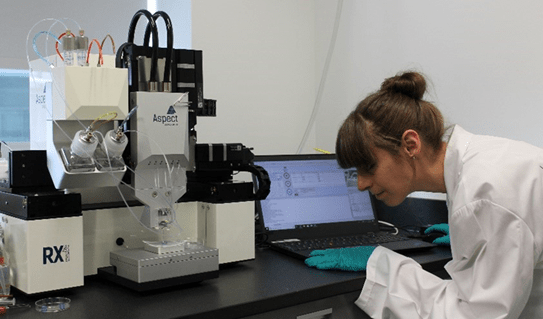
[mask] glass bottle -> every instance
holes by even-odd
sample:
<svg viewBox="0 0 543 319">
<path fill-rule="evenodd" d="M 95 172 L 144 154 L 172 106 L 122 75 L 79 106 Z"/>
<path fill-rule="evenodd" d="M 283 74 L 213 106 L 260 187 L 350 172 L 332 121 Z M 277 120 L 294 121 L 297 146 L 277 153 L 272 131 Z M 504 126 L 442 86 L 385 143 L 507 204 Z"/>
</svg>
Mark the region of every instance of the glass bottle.
<svg viewBox="0 0 543 319">
<path fill-rule="evenodd" d="M 11 288 L 10 273 L 9 260 L 7 252 L 5 248 L 5 234 L 4 229 L 0 224 L 0 290 L 1 288 L 0 297 L 0 305 L 10 305 L 14 304 L 14 298 L 10 295 Z"/>
</svg>

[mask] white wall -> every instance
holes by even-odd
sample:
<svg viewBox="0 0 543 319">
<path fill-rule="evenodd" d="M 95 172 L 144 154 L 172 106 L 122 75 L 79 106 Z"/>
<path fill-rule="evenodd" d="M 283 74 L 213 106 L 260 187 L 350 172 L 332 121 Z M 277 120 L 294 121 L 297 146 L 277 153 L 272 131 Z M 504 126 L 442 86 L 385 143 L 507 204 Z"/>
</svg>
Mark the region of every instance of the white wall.
<svg viewBox="0 0 543 319">
<path fill-rule="evenodd" d="M 523 140 L 542 147 L 543 97 L 543 2 L 526 0 L 514 1 L 501 0 L 493 1 L 399 0 L 372 1 L 344 0 L 337 42 L 317 123 L 317 144 L 333 149 L 337 130 L 346 116 L 366 95 L 379 88 L 384 78 L 392 76 L 402 70 L 414 68 L 426 74 L 432 80 L 433 88 L 427 98 L 436 103 L 450 123 L 458 123 L 471 132 L 501 136 Z M 336 1 L 317 0 L 317 16 L 330 17 L 330 12 L 335 11 Z M 322 61 L 329 37 L 317 37 L 317 61 Z M 316 24 L 317 34 L 329 34 L 333 22 L 328 19 L 323 19 Z"/>
<path fill-rule="evenodd" d="M 217 118 L 199 118 L 196 128 L 200 143 L 222 143 L 239 142 L 254 148 L 254 154 L 296 153 L 308 122 L 315 97 L 315 2 L 303 0 L 200 0 L 192 2 L 192 49 L 203 50 L 204 72 L 204 96 L 217 100 Z M 313 151 L 314 135 L 305 151 Z"/>
<path fill-rule="evenodd" d="M 337 41 L 330 67 L 316 124 L 303 152 L 311 152 L 314 146 L 333 151 L 337 129 L 342 121 L 361 99 L 377 88 L 384 79 L 402 70 L 414 68 L 423 72 L 431 79 L 433 86 L 428 99 L 435 101 L 450 123 L 459 123 L 471 132 L 513 137 L 543 147 L 540 124 L 543 113 L 539 108 L 543 97 L 543 18 L 543 2 L 524 0 L 515 1 L 377 0 L 344 0 Z M 218 99 L 218 114 L 216 118 L 200 118 L 197 127 L 199 142 L 240 142 L 254 148 L 255 154 L 294 153 L 299 146 L 313 107 L 333 27 L 337 1 L 323 0 L 192 0 L 192 48 L 204 51 L 204 91 L 206 98 Z M 0 0 L 4 9 L 0 13 L 2 46 L 0 50 L 0 67 L 26 68 L 25 44 L 27 33 L 34 23 L 46 17 L 71 17 L 98 35 L 112 32 L 118 45 L 126 40 L 129 21 L 137 9 L 146 7 L 145 0 L 100 1 L 89 6 L 77 1 L 57 1 L 53 4 L 16 5 L 6 0 Z M 159 8 L 171 13 L 173 9 L 164 8 L 171 2 L 159 1 Z M 171 15 L 175 25 L 182 18 L 178 13 Z M 185 32 L 187 26 L 175 27 L 175 33 Z"/>
<path fill-rule="evenodd" d="M 192 48 L 204 51 L 204 93 L 206 98 L 218 99 L 217 118 L 200 118 L 197 127 L 199 142 L 240 142 L 254 149 L 256 154 L 285 153 L 296 153 L 309 120 L 315 97 L 315 2 L 302 0 L 238 0 L 226 1 L 214 0 L 182 1 L 178 2 L 156 0 L 156 8 L 167 12 L 173 20 L 176 47 L 185 48 L 191 46 L 190 32 L 192 28 Z M 0 36 L 3 42 L 0 52 L 0 68 L 26 68 L 26 36 L 35 23 L 45 18 L 69 18 L 77 21 L 86 31 L 88 36 L 100 39 L 110 32 L 118 46 L 126 41 L 130 20 L 138 9 L 147 7 L 147 0 L 98 1 L 90 5 L 80 0 L 74 1 L 58 0 L 53 3 L 39 2 L 24 6 L 5 0 L 0 0 L 4 9 L 0 13 Z M 313 151 L 315 134 L 311 133 L 305 151 Z M 183 11 L 192 5 L 192 25 L 185 23 L 191 20 Z M 35 29 L 31 37 L 37 32 L 49 27 L 52 22 L 47 22 Z M 144 29 L 144 24 L 138 24 L 136 43 L 141 43 L 139 35 Z M 52 31 L 58 35 L 64 30 L 57 25 Z M 54 44 L 52 40 L 48 52 L 54 53 Z M 64 20 L 74 30 L 73 22 Z M 31 60 L 38 58 L 31 50 Z M 157 25 L 163 30 L 162 22 Z"/>
<path fill-rule="evenodd" d="M 539 126 L 542 113 L 539 106 L 543 98 L 543 19 L 539 19 L 543 8 L 543 2 L 524 0 L 517 1 L 373 0 L 344 0 L 337 42 L 331 64 L 315 129 L 304 151 L 311 151 L 314 146 L 332 150 L 337 129 L 350 110 L 366 95 L 377 88 L 384 78 L 404 69 L 415 68 L 425 73 L 433 81 L 433 89 L 429 98 L 439 106 L 449 122 L 461 124 L 470 131 L 522 139 L 543 147 Z M 199 0 L 192 3 L 192 47 L 204 51 L 204 81 L 205 97 L 218 99 L 218 116 L 214 118 L 200 118 L 197 128 L 200 142 L 239 142 L 255 147 L 255 154 L 296 152 L 310 116 L 330 39 L 337 1 L 323 0 L 308 1 L 304 0 Z M 26 68 L 26 36 L 33 24 L 44 18 L 71 18 L 78 21 L 91 36 L 99 37 L 108 32 L 114 36 L 118 46 L 126 40 L 129 21 L 137 9 L 147 7 L 144 0 L 101 1 L 88 5 L 78 1 L 56 1 L 52 3 L 15 4 L 11 1 L 1 0 L 0 33 L 3 43 L 0 49 L 0 67 Z M 171 15 L 175 25 L 184 19 L 177 13 Z M 188 26 L 176 27 L 176 33 L 185 31 Z M 172 3 L 159 1 L 159 9 Z"/>
<path fill-rule="evenodd" d="M 160 10 L 166 12 L 170 17 L 172 23 L 174 38 L 174 48 L 183 49 L 191 48 L 192 38 L 191 7 L 191 0 L 177 0 L 173 1 L 169 0 L 147 0 L 148 5 L 152 5 L 154 7 L 148 7 L 148 10 L 153 13 Z M 167 32 L 163 20 L 160 18 L 157 24 L 158 28 L 160 43 L 160 47 L 165 47 L 167 38 L 166 36 Z"/>
</svg>

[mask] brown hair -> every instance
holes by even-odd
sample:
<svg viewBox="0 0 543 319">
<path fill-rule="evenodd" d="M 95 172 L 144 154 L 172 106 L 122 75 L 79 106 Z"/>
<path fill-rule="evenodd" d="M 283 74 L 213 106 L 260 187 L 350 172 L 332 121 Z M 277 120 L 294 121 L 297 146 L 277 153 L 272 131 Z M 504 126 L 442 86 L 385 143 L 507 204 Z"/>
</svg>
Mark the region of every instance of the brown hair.
<svg viewBox="0 0 543 319">
<path fill-rule="evenodd" d="M 424 143 L 435 151 L 439 149 L 445 131 L 442 113 L 431 103 L 421 99 L 426 91 L 426 80 L 422 74 L 415 72 L 406 72 L 384 80 L 382 84 L 380 90 L 367 96 L 345 120 L 338 133 L 336 143 L 336 154 L 339 165 L 344 168 L 354 167 L 370 175 L 377 163 L 372 151 L 373 148 L 378 147 L 386 150 L 393 154 L 398 154 L 401 144 L 402 135 L 408 129 L 412 129 L 418 132 Z"/>
</svg>

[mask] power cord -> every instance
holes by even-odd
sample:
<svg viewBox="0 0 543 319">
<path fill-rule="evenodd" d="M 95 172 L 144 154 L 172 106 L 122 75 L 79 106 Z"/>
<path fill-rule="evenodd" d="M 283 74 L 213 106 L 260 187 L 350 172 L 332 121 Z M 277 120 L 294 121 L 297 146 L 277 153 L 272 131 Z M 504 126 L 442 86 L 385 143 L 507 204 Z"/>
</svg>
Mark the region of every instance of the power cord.
<svg viewBox="0 0 543 319">
<path fill-rule="evenodd" d="M 392 228 L 396 231 L 392 234 L 395 235 L 397 235 L 399 233 L 399 229 L 397 227 L 390 223 L 384 221 L 380 221 L 379 219 L 378 223 Z"/>
</svg>

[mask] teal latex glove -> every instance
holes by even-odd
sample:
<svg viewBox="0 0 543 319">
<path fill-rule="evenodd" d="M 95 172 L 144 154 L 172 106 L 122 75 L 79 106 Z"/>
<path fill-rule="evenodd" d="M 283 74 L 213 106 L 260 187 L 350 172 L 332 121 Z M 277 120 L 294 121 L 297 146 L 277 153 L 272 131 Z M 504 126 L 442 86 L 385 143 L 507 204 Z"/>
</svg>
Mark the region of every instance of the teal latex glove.
<svg viewBox="0 0 543 319">
<path fill-rule="evenodd" d="M 450 246 L 449 226 L 446 222 L 441 224 L 437 224 L 433 225 L 426 229 L 424 233 L 426 234 L 435 233 L 435 232 L 444 234 L 444 236 L 436 238 L 433 242 L 434 244 L 441 245 L 446 245 Z"/>
<path fill-rule="evenodd" d="M 315 267 L 319 269 L 334 269 L 350 271 L 359 271 L 366 270 L 368 260 L 375 248 L 372 246 L 361 246 L 357 247 L 343 248 L 336 249 L 316 250 L 311 252 L 310 257 L 305 260 L 306 264 L 311 267 Z"/>
</svg>

